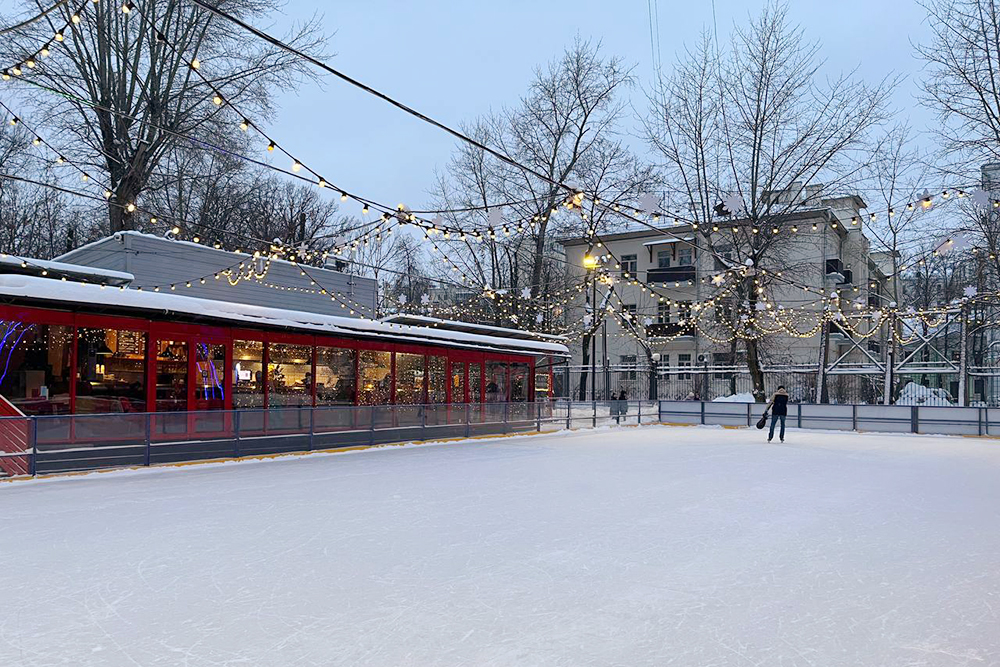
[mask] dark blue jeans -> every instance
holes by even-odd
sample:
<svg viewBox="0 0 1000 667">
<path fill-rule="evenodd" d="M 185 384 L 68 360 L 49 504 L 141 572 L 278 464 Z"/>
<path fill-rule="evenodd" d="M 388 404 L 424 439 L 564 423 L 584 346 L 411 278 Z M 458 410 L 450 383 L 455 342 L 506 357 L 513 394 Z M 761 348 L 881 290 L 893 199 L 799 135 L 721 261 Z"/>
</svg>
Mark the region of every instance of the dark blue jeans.
<svg viewBox="0 0 1000 667">
<path fill-rule="evenodd" d="M 785 432 L 786 415 L 782 415 L 772 414 L 768 440 L 773 439 L 776 423 L 780 420 L 781 425 L 779 438 L 783 441 Z"/>
</svg>

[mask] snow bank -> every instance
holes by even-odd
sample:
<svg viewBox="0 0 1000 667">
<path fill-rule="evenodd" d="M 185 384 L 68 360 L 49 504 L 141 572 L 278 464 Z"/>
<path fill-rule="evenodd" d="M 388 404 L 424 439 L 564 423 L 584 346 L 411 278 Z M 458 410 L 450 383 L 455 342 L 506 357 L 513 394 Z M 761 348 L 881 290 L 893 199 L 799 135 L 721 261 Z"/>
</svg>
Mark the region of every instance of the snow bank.
<svg viewBox="0 0 1000 667">
<path fill-rule="evenodd" d="M 943 389 L 931 388 L 913 382 L 909 382 L 903 388 L 895 404 L 907 406 L 951 406 L 956 404 L 950 393 Z"/>
<path fill-rule="evenodd" d="M 744 403 L 756 403 L 755 399 L 751 393 L 739 393 L 734 395 L 718 397 L 711 402 L 721 402 Z"/>
</svg>

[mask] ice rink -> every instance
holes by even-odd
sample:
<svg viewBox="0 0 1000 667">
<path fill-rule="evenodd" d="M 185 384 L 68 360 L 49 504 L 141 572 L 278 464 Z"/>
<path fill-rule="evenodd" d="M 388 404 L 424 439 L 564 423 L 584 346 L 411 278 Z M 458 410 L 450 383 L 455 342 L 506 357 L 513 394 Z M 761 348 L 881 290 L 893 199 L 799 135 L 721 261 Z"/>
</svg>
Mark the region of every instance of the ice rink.
<svg viewBox="0 0 1000 667">
<path fill-rule="evenodd" d="M 621 428 L 186 468 L 99 474 L 54 481 L 0 483 L 0 666 L 67 665 L 193 666 L 418 665 L 962 666 L 1000 665 L 1000 441 L 791 431 L 785 445 L 767 445 L 761 431 L 665 427 Z"/>
</svg>

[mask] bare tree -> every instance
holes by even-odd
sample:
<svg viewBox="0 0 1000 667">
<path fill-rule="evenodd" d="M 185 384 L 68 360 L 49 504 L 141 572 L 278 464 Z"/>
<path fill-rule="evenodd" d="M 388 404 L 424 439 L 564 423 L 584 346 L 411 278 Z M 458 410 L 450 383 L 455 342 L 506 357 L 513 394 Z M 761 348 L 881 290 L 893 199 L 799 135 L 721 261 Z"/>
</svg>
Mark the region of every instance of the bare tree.
<svg viewBox="0 0 1000 667">
<path fill-rule="evenodd" d="M 158 169 L 169 154 L 193 138 L 213 130 L 238 131 L 239 120 L 227 106 L 231 103 L 258 120 L 271 114 L 273 93 L 293 87 L 309 72 L 299 60 L 277 48 L 251 40 L 228 23 L 217 20 L 193 3 L 170 0 L 144 0 L 126 14 L 119 3 L 103 2 L 88 6 L 83 18 L 61 42 L 51 41 L 51 56 L 32 70 L 31 81 L 61 94 L 40 96 L 36 85 L 22 96 L 57 129 L 68 153 L 87 156 L 81 161 L 111 184 L 112 201 L 108 208 L 111 232 L 134 227 L 139 223 L 124 207 L 160 187 Z M 7 60 L 22 59 L 29 45 L 36 47 L 68 20 L 75 8 L 66 3 L 0 49 Z M 278 9 L 276 0 L 222 0 L 220 7 L 245 18 L 264 16 Z M 314 20 L 297 29 L 288 39 L 298 47 L 314 51 L 323 45 Z M 211 102 L 217 93 L 225 100 L 220 106 Z"/>
<path fill-rule="evenodd" d="M 789 263 L 788 251 L 797 212 L 817 205 L 825 195 L 838 194 L 858 175 L 860 151 L 871 152 L 873 131 L 888 118 L 887 101 L 894 81 L 883 81 L 873 87 L 853 79 L 852 73 L 829 79 L 819 75 L 819 44 L 807 41 L 801 29 L 789 24 L 785 5 L 771 4 L 744 26 L 737 26 L 726 49 L 718 52 L 708 34 L 684 55 L 673 74 L 660 80 L 649 95 L 651 112 L 645 123 L 648 141 L 664 163 L 671 202 L 686 209 L 699 227 L 698 244 L 718 258 L 728 258 L 721 266 L 749 266 L 730 289 L 734 292 L 731 325 L 739 331 L 756 399 L 764 400 L 761 335 L 756 320 L 759 301 L 773 298 L 803 268 Z M 733 211 L 719 205 L 730 201 Z"/>
<path fill-rule="evenodd" d="M 935 127 L 945 155 L 958 159 L 951 170 L 967 176 L 966 160 L 984 161 L 1000 159 L 1000 5 L 994 0 L 927 0 L 921 4 L 927 12 L 932 38 L 929 44 L 917 45 L 917 51 L 927 64 L 927 76 L 923 78 L 924 103 L 938 112 L 940 121 Z"/>
<path fill-rule="evenodd" d="M 516 106 L 482 118 L 467 130 L 473 137 L 546 177 L 542 179 L 469 145 L 460 144 L 445 176 L 440 179 L 437 194 L 443 209 L 476 208 L 468 213 L 450 215 L 450 223 L 486 230 L 490 223 L 489 207 L 502 207 L 503 224 L 479 243 L 467 237 L 457 257 L 470 281 L 497 289 L 507 289 L 518 294 L 526 288 L 530 298 L 506 310 L 520 322 L 531 321 L 540 309 L 540 298 L 565 285 L 565 265 L 554 259 L 559 254 L 556 241 L 560 235 L 580 235 L 590 226 L 603 231 L 615 224 L 604 206 L 569 213 L 561 207 L 568 193 L 557 183 L 568 183 L 598 195 L 605 203 L 633 203 L 655 183 L 654 171 L 631 153 L 618 135 L 618 125 L 626 106 L 622 94 L 633 85 L 633 77 L 620 59 L 602 55 L 600 45 L 578 39 L 559 59 L 537 70 L 526 94 Z"/>
</svg>

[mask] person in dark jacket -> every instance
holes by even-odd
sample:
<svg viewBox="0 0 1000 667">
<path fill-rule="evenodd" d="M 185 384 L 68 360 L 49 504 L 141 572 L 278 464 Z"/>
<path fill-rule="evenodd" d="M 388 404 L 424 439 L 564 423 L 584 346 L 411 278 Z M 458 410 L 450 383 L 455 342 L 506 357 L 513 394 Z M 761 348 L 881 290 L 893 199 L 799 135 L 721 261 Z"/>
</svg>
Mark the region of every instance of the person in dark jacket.
<svg viewBox="0 0 1000 667">
<path fill-rule="evenodd" d="M 772 410 L 771 415 L 772 415 L 768 439 L 768 443 L 772 441 L 776 425 L 779 420 L 781 425 L 779 434 L 780 442 L 784 441 L 786 419 L 787 413 L 787 405 L 789 396 L 783 386 L 779 386 L 768 405 L 767 410 Z"/>
</svg>

